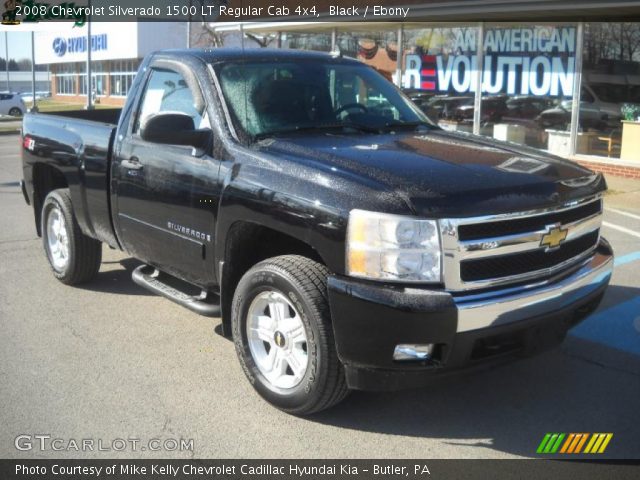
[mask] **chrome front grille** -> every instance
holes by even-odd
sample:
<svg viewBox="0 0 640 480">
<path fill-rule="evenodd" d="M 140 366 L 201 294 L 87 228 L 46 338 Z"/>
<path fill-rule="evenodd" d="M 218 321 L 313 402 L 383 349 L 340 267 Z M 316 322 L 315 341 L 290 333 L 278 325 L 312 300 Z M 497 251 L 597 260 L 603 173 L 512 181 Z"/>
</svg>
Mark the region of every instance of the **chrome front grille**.
<svg viewBox="0 0 640 480">
<path fill-rule="evenodd" d="M 572 202 L 557 208 L 491 216 L 440 220 L 443 250 L 443 268 L 445 287 L 452 291 L 460 291 L 487 288 L 543 278 L 575 265 L 594 251 L 598 244 L 602 217 L 602 199 L 598 196 Z"/>
</svg>

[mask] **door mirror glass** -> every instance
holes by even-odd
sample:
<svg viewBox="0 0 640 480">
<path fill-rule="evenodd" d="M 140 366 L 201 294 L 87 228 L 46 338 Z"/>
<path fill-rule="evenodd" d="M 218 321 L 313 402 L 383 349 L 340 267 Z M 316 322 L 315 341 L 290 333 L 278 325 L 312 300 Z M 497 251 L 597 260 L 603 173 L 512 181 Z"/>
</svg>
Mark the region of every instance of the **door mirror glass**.
<svg viewBox="0 0 640 480">
<path fill-rule="evenodd" d="M 152 143 L 178 145 L 190 146 L 199 149 L 205 149 L 210 141 L 212 133 L 211 129 L 207 128 L 203 129 L 196 129 L 194 123 L 193 118 L 189 115 L 179 112 L 160 112 L 147 116 L 140 128 L 140 135 L 143 140 Z"/>
</svg>

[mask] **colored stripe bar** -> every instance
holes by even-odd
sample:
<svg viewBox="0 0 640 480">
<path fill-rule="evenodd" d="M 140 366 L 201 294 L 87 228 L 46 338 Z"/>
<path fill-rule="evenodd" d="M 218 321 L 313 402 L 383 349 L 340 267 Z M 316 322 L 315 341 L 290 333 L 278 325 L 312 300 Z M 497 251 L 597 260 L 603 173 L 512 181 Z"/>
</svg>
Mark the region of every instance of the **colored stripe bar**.
<svg viewBox="0 0 640 480">
<path fill-rule="evenodd" d="M 573 452 L 577 454 L 582 452 L 581 451 L 589 435 L 588 433 L 583 433 L 581 437 L 581 439 L 576 447 L 575 452 Z"/>
<path fill-rule="evenodd" d="M 576 447 L 582 435 L 580 434 L 576 434 L 574 439 L 572 443 L 567 452 L 568 454 L 574 453 Z"/>
<path fill-rule="evenodd" d="M 561 453 L 565 454 L 567 450 L 570 445 L 574 439 L 575 437 L 575 433 L 571 433 L 568 437 L 563 446 L 560 452 Z"/>
<path fill-rule="evenodd" d="M 591 453 L 592 448 L 596 440 L 598 435 L 593 433 L 584 451 L 584 453 Z"/>
<path fill-rule="evenodd" d="M 548 432 L 544 437 L 537 449 L 537 453 L 543 453 L 545 447 L 547 443 L 551 436 L 550 432 L 549 434 Z"/>
<path fill-rule="evenodd" d="M 613 434 L 612 433 L 608 433 L 605 438 L 599 450 L 598 449 L 598 453 L 604 453 L 605 450 L 611 440 L 613 436 Z"/>
<path fill-rule="evenodd" d="M 545 448 L 543 453 L 551 453 L 551 450 L 553 447 L 559 434 L 555 433 L 553 434 L 552 434 Z"/>
<path fill-rule="evenodd" d="M 565 433 L 561 433 L 558 437 L 555 443 L 551 449 L 550 453 L 556 453 L 558 450 L 560 446 L 562 441 L 565 437 Z"/>
<path fill-rule="evenodd" d="M 597 438 L 595 443 L 592 448 L 591 453 L 597 453 L 597 452 L 606 436 L 606 434 L 600 434 L 602 433 L 598 434 L 597 433 Z"/>
</svg>

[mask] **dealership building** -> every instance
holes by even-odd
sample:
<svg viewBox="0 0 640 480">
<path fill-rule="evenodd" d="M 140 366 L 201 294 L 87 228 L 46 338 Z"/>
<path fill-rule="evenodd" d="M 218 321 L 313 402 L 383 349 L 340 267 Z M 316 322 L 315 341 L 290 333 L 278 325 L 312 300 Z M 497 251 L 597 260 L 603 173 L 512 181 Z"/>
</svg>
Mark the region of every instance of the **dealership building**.
<svg viewBox="0 0 640 480">
<path fill-rule="evenodd" d="M 184 48 L 187 43 L 187 23 L 155 22 L 97 22 L 91 24 L 91 58 L 92 82 L 91 90 L 97 103 L 111 105 L 122 105 L 142 59 L 147 54 L 156 50 L 170 48 Z M 86 101 L 87 87 L 87 29 L 75 27 L 70 24 L 62 24 L 61 30 L 36 32 L 35 37 L 35 60 L 37 65 L 49 65 L 51 77 L 50 90 L 54 99 L 78 103 Z"/>
<path fill-rule="evenodd" d="M 426 113 L 443 128 L 467 132 L 522 144 L 574 159 L 594 169 L 625 176 L 640 177 L 640 1 L 509 0 L 469 1 L 388 0 L 383 5 L 396 8 L 396 17 L 367 16 L 378 23 L 355 23 L 331 14 L 331 2 L 315 1 L 320 21 L 277 21 L 253 18 L 242 22 L 217 22 L 210 25 L 223 42 L 226 34 L 234 41 L 238 32 L 244 34 L 246 46 L 256 46 L 256 40 L 269 47 L 336 51 L 369 64 L 410 94 Z M 361 17 L 369 1 L 352 0 Z M 535 169 L 538 165 L 522 162 L 518 167 Z M 292 13 L 297 3 L 291 2 Z"/>
</svg>

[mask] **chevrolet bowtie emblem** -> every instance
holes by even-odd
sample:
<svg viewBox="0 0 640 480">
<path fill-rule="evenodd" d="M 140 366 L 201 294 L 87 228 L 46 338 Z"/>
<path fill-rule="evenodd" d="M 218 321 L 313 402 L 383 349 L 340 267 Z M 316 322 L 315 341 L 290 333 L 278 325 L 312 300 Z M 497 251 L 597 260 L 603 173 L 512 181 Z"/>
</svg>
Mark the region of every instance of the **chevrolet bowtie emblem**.
<svg viewBox="0 0 640 480">
<path fill-rule="evenodd" d="M 548 251 L 557 248 L 564 242 L 568 234 L 568 229 L 564 229 L 559 225 L 554 225 L 550 226 L 547 226 L 547 232 L 543 236 L 540 243 L 540 247 L 546 247 Z"/>
</svg>

